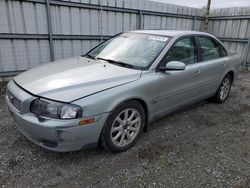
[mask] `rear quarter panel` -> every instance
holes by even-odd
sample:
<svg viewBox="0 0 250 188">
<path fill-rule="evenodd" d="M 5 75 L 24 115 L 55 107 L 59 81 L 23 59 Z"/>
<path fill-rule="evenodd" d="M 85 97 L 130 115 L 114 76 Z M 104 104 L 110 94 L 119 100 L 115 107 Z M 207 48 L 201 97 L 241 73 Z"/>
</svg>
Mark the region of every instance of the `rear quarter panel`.
<svg viewBox="0 0 250 188">
<path fill-rule="evenodd" d="M 229 54 L 227 58 L 225 63 L 226 63 L 224 74 L 221 77 L 221 81 L 227 73 L 231 71 L 234 73 L 234 80 L 236 79 L 239 73 L 241 66 L 241 61 L 242 63 L 240 56 L 238 54 L 234 53 L 229 53 Z"/>
</svg>

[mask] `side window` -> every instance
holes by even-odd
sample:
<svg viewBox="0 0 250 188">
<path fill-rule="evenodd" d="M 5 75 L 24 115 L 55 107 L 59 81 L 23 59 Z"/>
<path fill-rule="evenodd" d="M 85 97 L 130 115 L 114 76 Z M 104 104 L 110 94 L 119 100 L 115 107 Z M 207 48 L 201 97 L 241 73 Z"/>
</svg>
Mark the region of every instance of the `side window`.
<svg viewBox="0 0 250 188">
<path fill-rule="evenodd" d="M 165 64 L 171 61 L 179 61 L 185 63 L 186 65 L 191 64 L 197 62 L 197 53 L 194 37 L 187 37 L 182 39 L 181 39 L 175 43 L 173 47 L 168 51 L 167 56 L 168 57 L 164 58 L 165 62 L 164 62 Z"/>
<path fill-rule="evenodd" d="M 220 57 L 222 57 L 227 56 L 227 53 L 225 49 L 222 45 L 218 43 L 218 44 L 220 51 Z"/>
<path fill-rule="evenodd" d="M 202 56 L 202 60 L 204 61 L 214 59 L 220 57 L 220 50 L 216 43 L 211 38 L 205 37 L 198 37 L 198 39 L 200 43 Z"/>
</svg>

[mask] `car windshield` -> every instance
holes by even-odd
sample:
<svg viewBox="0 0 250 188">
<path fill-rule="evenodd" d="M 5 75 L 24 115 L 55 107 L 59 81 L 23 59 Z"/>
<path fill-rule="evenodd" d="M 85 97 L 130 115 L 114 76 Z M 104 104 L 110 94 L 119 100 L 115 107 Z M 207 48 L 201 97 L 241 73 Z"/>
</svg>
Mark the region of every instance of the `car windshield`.
<svg viewBox="0 0 250 188">
<path fill-rule="evenodd" d="M 97 59 L 107 60 L 108 62 L 117 64 L 122 66 L 127 65 L 126 67 L 131 68 L 135 68 L 144 69 L 150 66 L 152 62 L 153 62 L 169 41 L 169 37 L 163 36 L 146 34 L 132 33 L 123 33 L 106 41 L 101 44 L 86 54 L 85 56 L 90 58 Z"/>
</svg>

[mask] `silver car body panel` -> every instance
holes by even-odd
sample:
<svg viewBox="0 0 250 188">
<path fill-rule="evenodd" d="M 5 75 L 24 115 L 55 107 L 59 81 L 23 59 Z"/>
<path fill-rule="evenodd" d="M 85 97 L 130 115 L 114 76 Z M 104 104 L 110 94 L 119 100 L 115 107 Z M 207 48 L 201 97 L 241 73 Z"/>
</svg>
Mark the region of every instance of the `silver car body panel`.
<svg viewBox="0 0 250 188">
<path fill-rule="evenodd" d="M 97 114 L 93 116 L 96 120 L 93 124 L 85 125 L 83 126 L 79 125 L 79 119 L 68 120 L 64 120 L 52 119 L 48 118 L 42 121 L 39 120 L 34 114 L 30 113 L 30 104 L 36 97 L 26 92 L 18 86 L 11 80 L 8 84 L 8 90 L 15 95 L 18 96 L 18 100 L 20 100 L 22 104 L 22 107 L 20 111 L 16 110 L 15 106 L 11 104 L 10 100 L 6 96 L 6 101 L 12 114 L 14 118 L 17 123 L 17 127 L 20 132 L 26 137 L 34 143 L 46 149 L 61 152 L 77 150 L 83 149 L 85 148 L 96 147 L 98 143 L 97 141 L 101 132 L 103 124 L 104 124 L 109 114 L 107 113 Z"/>
<path fill-rule="evenodd" d="M 146 33 L 173 37 L 164 49 L 148 70 L 138 70 L 121 67 L 98 60 L 93 60 L 81 57 L 64 60 L 48 64 L 42 66 L 28 71 L 19 75 L 9 82 L 7 87 L 10 92 L 22 102 L 22 108 L 18 112 L 7 97 L 6 100 L 17 122 L 19 129 L 24 135 L 35 143 L 47 149 L 55 151 L 71 151 L 89 147 L 93 147 L 97 145 L 103 127 L 110 113 L 120 104 L 126 101 L 133 99 L 137 100 L 143 104 L 147 113 L 148 123 L 165 115 L 177 110 L 186 105 L 196 102 L 214 95 L 224 76 L 229 72 L 233 72 L 236 79 L 240 66 L 240 59 L 237 55 L 228 53 L 230 55 L 215 59 L 186 65 L 185 71 L 173 71 L 160 72 L 156 69 L 158 64 L 174 42 L 183 36 L 196 35 L 200 35 L 212 37 L 219 42 L 214 36 L 205 33 L 190 31 L 151 31 L 132 31 L 138 33 Z M 31 102 L 38 97 L 44 97 L 50 99 L 76 104 L 82 107 L 83 111 L 81 118 L 72 120 L 63 120 L 47 119 L 43 122 L 39 121 L 29 110 Z M 79 121 L 89 117 L 95 117 L 96 121 L 86 126 L 79 126 Z M 50 141 L 58 145 L 52 147 Z M 43 140 L 49 141 L 48 143 Z"/>
<path fill-rule="evenodd" d="M 137 80 L 140 76 L 142 71 L 138 70 L 120 67 L 106 62 L 101 60 L 93 60 L 83 57 L 69 58 L 71 59 L 59 60 L 52 63 L 48 63 L 38 67 L 29 70 L 19 75 L 14 78 L 15 82 L 19 85 L 24 89 L 35 95 L 59 101 L 69 102 L 76 99 L 110 88 L 130 82 Z"/>
</svg>

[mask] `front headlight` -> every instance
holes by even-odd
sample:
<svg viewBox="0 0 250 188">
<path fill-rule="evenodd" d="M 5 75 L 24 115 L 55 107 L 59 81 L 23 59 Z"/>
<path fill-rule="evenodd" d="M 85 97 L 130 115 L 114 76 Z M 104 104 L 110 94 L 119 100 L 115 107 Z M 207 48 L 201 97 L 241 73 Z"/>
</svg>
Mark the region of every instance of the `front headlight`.
<svg viewBox="0 0 250 188">
<path fill-rule="evenodd" d="M 81 117 L 82 111 L 81 107 L 73 104 L 62 103 L 49 100 L 45 99 L 38 98 L 31 103 L 30 111 L 35 114 L 35 115 L 40 116 L 48 117 L 58 119 L 72 119 L 76 118 Z"/>
</svg>

